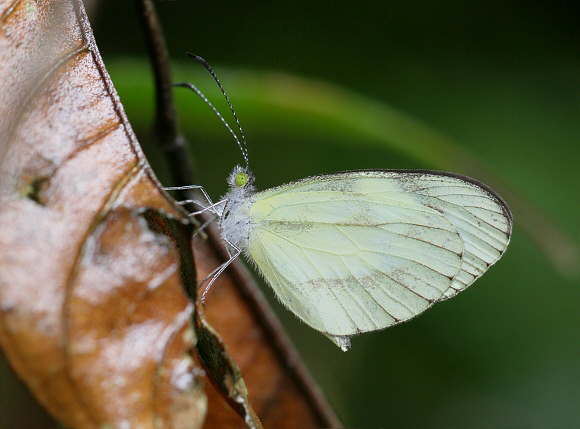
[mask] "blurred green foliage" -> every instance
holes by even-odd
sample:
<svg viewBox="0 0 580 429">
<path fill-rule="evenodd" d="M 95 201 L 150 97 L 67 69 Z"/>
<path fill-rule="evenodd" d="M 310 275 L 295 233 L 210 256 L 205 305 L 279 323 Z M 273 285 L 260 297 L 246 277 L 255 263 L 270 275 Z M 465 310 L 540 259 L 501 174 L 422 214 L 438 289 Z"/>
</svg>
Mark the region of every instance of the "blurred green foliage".
<svg viewBox="0 0 580 429">
<path fill-rule="evenodd" d="M 227 118 L 229 113 L 210 76 L 199 65 L 185 59 L 186 50 L 202 55 L 214 66 L 236 108 L 248 139 L 251 166 L 262 189 L 313 174 L 360 168 L 448 168 L 473 175 L 473 160 L 493 182 L 529 203 L 515 218 L 515 232 L 505 257 L 468 291 L 435 307 L 413 321 L 388 330 L 354 338 L 352 350 L 344 354 L 321 335 L 303 326 L 276 302 L 276 310 L 309 367 L 347 427 L 570 427 L 580 422 L 580 316 L 580 285 L 572 269 L 562 274 L 538 248 L 527 230 L 517 222 L 540 214 L 574 246 L 578 246 L 580 211 L 580 132 L 579 128 L 580 60 L 577 4 L 571 1 L 501 2 L 418 1 L 404 2 L 234 2 L 156 2 L 175 64 L 175 80 L 189 80 L 201 88 Z M 124 105 L 156 171 L 163 180 L 163 162 L 147 144 L 153 112 L 152 83 L 132 2 L 102 2 L 94 21 L 97 41 Z M 232 138 L 211 112 L 194 94 L 178 88 L 177 93 L 182 129 L 190 141 L 200 183 L 216 198 L 226 190 L 225 176 L 242 158 Z M 388 138 L 355 127 L 368 119 L 376 128 L 385 117 L 407 126 Z M 325 102 L 341 111 L 334 118 L 307 104 Z M 292 88 L 283 74 L 296 76 L 298 84 L 313 84 L 313 92 Z M 316 90 L 347 96 L 343 104 L 333 98 L 317 97 Z M 280 104 L 279 90 L 295 103 Z"/>
</svg>

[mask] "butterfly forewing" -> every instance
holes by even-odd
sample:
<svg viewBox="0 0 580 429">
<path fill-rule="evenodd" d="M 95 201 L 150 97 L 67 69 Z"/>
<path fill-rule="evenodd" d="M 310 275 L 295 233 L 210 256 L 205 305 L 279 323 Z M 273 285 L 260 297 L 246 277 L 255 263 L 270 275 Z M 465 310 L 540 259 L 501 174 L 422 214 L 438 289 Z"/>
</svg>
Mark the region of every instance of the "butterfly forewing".
<svg viewBox="0 0 580 429">
<path fill-rule="evenodd" d="M 430 172 L 360 171 L 313 177 L 255 194 L 250 211 L 252 227 L 248 251 L 278 296 L 295 314 L 312 327 L 331 336 L 348 336 L 363 332 L 381 329 L 413 317 L 426 309 L 435 301 L 451 296 L 469 285 L 500 257 L 508 242 L 511 229 L 511 216 L 504 202 L 488 189 L 467 178 Z"/>
</svg>

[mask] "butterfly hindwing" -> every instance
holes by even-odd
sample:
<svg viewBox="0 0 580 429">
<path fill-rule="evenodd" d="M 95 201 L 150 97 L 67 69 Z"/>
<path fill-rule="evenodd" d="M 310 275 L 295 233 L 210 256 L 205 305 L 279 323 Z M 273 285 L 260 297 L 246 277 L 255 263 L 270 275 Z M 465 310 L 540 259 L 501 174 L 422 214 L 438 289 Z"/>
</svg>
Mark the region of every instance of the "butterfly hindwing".
<svg viewBox="0 0 580 429">
<path fill-rule="evenodd" d="M 439 211 L 453 223 L 459 232 L 464 242 L 464 252 L 461 269 L 450 287 L 444 295 L 443 299 L 450 298 L 470 285 L 501 257 L 510 240 L 512 223 L 512 215 L 504 201 L 488 187 L 471 179 L 457 175 L 448 174 L 435 176 L 427 175 L 415 175 L 412 187 L 406 187 L 421 203 L 429 206 Z"/>
</svg>

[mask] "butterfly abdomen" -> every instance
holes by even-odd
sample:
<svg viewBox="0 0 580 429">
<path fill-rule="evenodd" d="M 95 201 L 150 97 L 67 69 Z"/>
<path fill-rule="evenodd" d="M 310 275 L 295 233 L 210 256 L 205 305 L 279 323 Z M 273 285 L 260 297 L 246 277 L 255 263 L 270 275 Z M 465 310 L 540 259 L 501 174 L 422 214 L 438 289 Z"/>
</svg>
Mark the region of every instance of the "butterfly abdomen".
<svg viewBox="0 0 580 429">
<path fill-rule="evenodd" d="M 233 186 L 223 198 L 227 201 L 225 209 L 223 214 L 219 221 L 219 225 L 221 229 L 222 238 L 227 242 L 237 247 L 243 251 L 247 249 L 249 237 L 252 229 L 252 224 L 249 213 L 251 205 L 251 196 L 254 192 L 253 187 L 237 187 Z"/>
</svg>

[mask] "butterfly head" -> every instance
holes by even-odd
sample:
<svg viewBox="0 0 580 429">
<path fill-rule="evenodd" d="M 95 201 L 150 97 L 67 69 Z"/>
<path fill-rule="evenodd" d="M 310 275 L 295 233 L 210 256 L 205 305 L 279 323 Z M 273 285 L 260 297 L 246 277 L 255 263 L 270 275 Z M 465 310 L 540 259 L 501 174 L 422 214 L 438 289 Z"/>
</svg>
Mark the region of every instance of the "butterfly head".
<svg viewBox="0 0 580 429">
<path fill-rule="evenodd" d="M 233 170 L 230 175 L 228 179 L 228 183 L 231 189 L 253 190 L 253 183 L 255 179 L 253 173 L 246 168 L 242 167 L 238 165 Z"/>
</svg>

